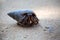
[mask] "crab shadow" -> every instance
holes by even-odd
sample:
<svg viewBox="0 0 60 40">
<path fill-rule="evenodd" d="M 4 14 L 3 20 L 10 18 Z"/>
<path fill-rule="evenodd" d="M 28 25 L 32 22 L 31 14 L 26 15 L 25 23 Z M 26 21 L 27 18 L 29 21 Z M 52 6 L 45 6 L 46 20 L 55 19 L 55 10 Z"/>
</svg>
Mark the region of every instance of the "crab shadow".
<svg viewBox="0 0 60 40">
<path fill-rule="evenodd" d="M 41 26 L 39 23 L 35 25 L 25 26 L 20 25 L 16 24 L 18 27 L 27 28 L 33 28 Z"/>
<path fill-rule="evenodd" d="M 12 28 L 13 27 L 24 28 L 34 28 L 41 27 L 42 29 L 41 23 L 40 25 L 40 20 L 39 23 L 35 25 L 26 26 L 18 25 L 17 22 L 11 23 Z"/>
</svg>

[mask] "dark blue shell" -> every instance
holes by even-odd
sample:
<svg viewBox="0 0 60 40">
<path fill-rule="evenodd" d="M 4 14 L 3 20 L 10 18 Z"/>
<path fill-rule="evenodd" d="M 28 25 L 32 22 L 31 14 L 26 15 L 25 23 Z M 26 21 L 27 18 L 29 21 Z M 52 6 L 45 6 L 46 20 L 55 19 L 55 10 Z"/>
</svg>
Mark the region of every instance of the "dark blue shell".
<svg viewBox="0 0 60 40">
<path fill-rule="evenodd" d="M 25 16 L 24 16 L 21 14 L 27 13 L 28 15 L 32 15 L 32 13 L 35 13 L 31 10 L 18 10 L 10 12 L 9 11 L 8 15 L 17 21 L 21 21 Z"/>
</svg>

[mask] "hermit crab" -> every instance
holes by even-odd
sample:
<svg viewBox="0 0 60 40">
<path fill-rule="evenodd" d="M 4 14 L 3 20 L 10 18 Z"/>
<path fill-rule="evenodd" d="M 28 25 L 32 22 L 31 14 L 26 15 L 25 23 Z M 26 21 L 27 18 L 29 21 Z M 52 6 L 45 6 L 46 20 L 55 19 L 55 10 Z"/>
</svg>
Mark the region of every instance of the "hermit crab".
<svg viewBox="0 0 60 40">
<path fill-rule="evenodd" d="M 25 10 L 20 10 L 9 12 L 8 15 L 15 20 L 16 20 L 18 25 L 24 26 L 28 26 L 37 25 L 39 20 L 36 15 L 32 10 L 27 10 L 29 9 Z"/>
</svg>

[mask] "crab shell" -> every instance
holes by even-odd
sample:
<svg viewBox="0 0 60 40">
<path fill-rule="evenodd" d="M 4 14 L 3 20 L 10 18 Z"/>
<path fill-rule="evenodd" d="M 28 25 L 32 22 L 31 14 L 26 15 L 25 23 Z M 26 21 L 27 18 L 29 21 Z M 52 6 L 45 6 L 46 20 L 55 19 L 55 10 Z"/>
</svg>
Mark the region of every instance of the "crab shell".
<svg viewBox="0 0 60 40">
<path fill-rule="evenodd" d="M 7 14 L 18 22 L 16 23 L 23 26 L 27 26 L 25 25 L 29 26 L 38 24 L 38 20 L 39 22 L 38 18 L 37 18 L 35 13 L 31 10 L 19 10 L 11 12 L 10 12 Z"/>
</svg>

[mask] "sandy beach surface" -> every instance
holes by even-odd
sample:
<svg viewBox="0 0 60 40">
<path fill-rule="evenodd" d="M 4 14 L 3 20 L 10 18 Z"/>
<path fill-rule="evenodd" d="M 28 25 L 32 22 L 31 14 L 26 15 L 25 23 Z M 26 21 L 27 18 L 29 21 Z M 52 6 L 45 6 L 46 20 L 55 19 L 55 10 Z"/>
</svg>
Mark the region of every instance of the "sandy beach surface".
<svg viewBox="0 0 60 40">
<path fill-rule="evenodd" d="M 60 0 L 48 0 L 50 1 L 46 0 L 1 0 L 0 3 L 1 7 L 0 5 L 0 40 L 60 40 L 60 6 L 59 3 L 60 5 Z M 8 12 L 16 10 L 20 10 L 21 9 L 32 9 L 36 14 L 39 19 L 39 24 L 34 26 L 35 27 L 31 27 L 27 28 L 19 26 L 15 23 L 18 23 L 13 19 L 7 15 Z"/>
</svg>

